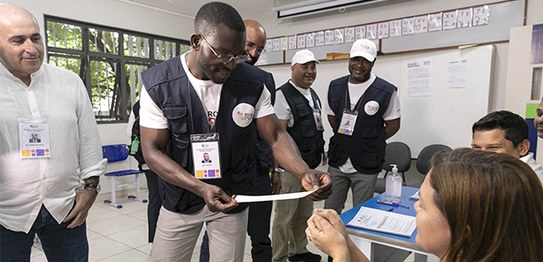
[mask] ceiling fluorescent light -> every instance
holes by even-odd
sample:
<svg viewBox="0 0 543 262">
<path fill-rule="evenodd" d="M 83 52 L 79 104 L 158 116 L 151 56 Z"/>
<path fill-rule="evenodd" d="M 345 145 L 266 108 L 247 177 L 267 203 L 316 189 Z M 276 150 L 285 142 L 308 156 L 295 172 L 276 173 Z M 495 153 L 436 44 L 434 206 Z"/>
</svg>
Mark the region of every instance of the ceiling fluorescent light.
<svg viewBox="0 0 543 262">
<path fill-rule="evenodd" d="M 329 12 L 335 11 L 339 11 L 346 8 L 355 7 L 385 2 L 401 1 L 399 0 L 334 0 L 332 1 L 327 1 L 310 5 L 299 6 L 288 9 L 277 11 L 277 17 L 279 21 L 285 19 L 296 18 Z M 309 2 L 310 1 L 306 1 L 302 3 Z"/>
<path fill-rule="evenodd" d="M 298 8 L 301 7 L 305 7 L 317 4 L 328 2 L 334 2 L 337 0 L 310 0 L 306 1 L 302 1 L 297 3 L 295 3 L 279 6 L 277 6 L 273 8 L 273 11 L 281 11 Z"/>
</svg>

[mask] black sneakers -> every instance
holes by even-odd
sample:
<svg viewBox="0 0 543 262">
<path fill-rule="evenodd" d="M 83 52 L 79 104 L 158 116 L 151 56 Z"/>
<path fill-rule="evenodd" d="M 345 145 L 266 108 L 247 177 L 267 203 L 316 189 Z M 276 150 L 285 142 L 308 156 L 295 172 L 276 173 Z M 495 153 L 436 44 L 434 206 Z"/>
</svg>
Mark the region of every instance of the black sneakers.
<svg viewBox="0 0 543 262">
<path fill-rule="evenodd" d="M 321 256 L 316 254 L 310 253 L 312 252 L 306 252 L 308 253 L 297 254 L 293 256 L 291 256 L 287 259 L 291 262 L 297 261 L 304 262 L 320 262 L 321 260 Z"/>
</svg>

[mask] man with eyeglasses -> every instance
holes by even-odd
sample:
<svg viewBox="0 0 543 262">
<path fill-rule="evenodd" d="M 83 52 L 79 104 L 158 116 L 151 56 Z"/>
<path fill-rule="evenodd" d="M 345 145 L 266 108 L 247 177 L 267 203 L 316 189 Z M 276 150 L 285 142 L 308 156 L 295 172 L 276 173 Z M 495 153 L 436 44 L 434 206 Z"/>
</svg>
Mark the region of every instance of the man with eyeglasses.
<svg viewBox="0 0 543 262">
<path fill-rule="evenodd" d="M 190 38 L 191 50 L 177 57 L 150 68 L 142 73 L 142 80 L 145 87 L 141 93 L 140 119 L 142 148 L 146 160 L 151 169 L 160 176 L 165 197 L 159 218 L 151 255 L 152 261 L 190 261 L 197 240 L 204 222 L 207 228 L 211 261 L 243 261 L 247 223 L 247 204 L 237 202 L 234 195 L 247 193 L 251 186 L 251 176 L 257 175 L 254 153 L 257 131 L 274 151 L 274 156 L 279 164 L 297 175 L 306 190 L 311 190 L 310 198 L 317 200 L 325 198 L 330 194 L 331 182 L 327 174 L 310 169 L 302 160 L 292 139 L 280 125 L 271 105 L 270 93 L 264 86 L 263 74 L 244 62 L 248 59 L 245 50 L 245 27 L 239 13 L 227 3 L 211 2 L 200 7 L 194 22 L 195 32 Z M 202 166 L 199 156 L 205 152 L 219 157 L 212 162 Z"/>
<path fill-rule="evenodd" d="M 251 254 L 253 261 L 260 261 L 264 262 L 272 260 L 272 247 L 270 237 L 270 222 L 273 204 L 269 201 L 249 203 L 247 232 L 251 240 Z M 246 194 L 253 195 L 266 195 L 279 193 L 281 188 L 281 174 L 274 167 L 273 155 L 271 150 L 259 135 L 254 154 L 255 152 L 257 168 L 257 175 L 251 177 L 251 181 L 252 185 L 250 191 Z M 266 42 L 266 33 L 264 27 L 258 22 L 247 18 L 244 22 L 246 30 L 246 43 L 245 47 L 248 57 L 247 63 L 254 66 L 263 52 Z M 272 74 L 256 67 L 263 75 L 265 85 L 270 93 L 272 105 L 275 101 L 275 83 Z M 200 252 L 200 262 L 209 262 L 209 245 L 207 231 L 203 237 Z"/>
</svg>

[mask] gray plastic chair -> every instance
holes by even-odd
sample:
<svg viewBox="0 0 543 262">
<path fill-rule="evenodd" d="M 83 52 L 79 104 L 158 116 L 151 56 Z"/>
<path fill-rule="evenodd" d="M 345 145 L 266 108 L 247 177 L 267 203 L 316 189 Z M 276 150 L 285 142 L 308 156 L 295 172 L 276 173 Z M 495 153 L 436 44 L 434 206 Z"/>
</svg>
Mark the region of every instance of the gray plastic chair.
<svg viewBox="0 0 543 262">
<path fill-rule="evenodd" d="M 406 181 L 405 176 L 405 172 L 409 170 L 411 165 L 411 153 L 410 149 L 408 145 L 402 142 L 391 142 L 386 146 L 385 160 L 383 164 L 383 170 L 386 170 L 385 177 L 393 170 L 391 164 L 397 164 L 398 172 L 401 173 L 404 184 Z"/>
<path fill-rule="evenodd" d="M 452 151 L 452 149 L 448 146 L 441 144 L 432 144 L 423 148 L 420 152 L 417 158 L 417 164 L 416 162 L 417 169 L 421 174 L 426 175 L 429 171 L 431 167 L 430 166 L 430 161 L 433 155 L 438 152 L 445 151 Z"/>
<path fill-rule="evenodd" d="M 386 177 L 392 170 L 391 164 L 396 164 L 398 168 L 398 172 L 401 173 L 404 186 L 406 183 L 405 172 L 409 170 L 411 165 L 411 153 L 410 149 L 408 145 L 402 142 L 392 142 L 387 144 L 383 168 L 386 172 L 384 178 L 378 178 L 378 180 L 375 188 L 375 192 L 382 193 L 385 191 Z"/>
</svg>

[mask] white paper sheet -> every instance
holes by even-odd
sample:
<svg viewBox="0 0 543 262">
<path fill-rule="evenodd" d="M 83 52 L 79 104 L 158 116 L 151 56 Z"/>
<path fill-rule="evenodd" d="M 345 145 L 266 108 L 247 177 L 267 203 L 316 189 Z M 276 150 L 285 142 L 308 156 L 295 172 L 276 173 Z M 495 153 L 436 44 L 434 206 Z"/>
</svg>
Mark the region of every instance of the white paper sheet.
<svg viewBox="0 0 543 262">
<path fill-rule="evenodd" d="M 431 58 L 426 58 L 408 62 L 406 65 L 407 69 L 407 73 L 406 78 L 408 96 L 431 96 L 430 86 L 431 88 L 431 79 L 432 75 L 431 70 Z"/>
<path fill-rule="evenodd" d="M 280 194 L 266 195 L 237 195 L 235 198 L 238 203 L 260 202 L 269 201 L 282 200 L 297 199 L 305 197 L 316 191 L 317 190 L 312 190 L 314 191 L 310 191 L 291 193 Z"/>
<path fill-rule="evenodd" d="M 380 210 L 366 207 L 361 207 L 356 215 L 347 225 L 360 228 L 377 231 L 409 237 L 412 235 L 416 227 L 415 217 Z"/>
<path fill-rule="evenodd" d="M 452 61 L 449 62 L 448 75 L 447 83 L 449 88 L 465 88 L 467 83 L 467 78 L 468 62 L 467 58 L 462 60 Z"/>
</svg>

